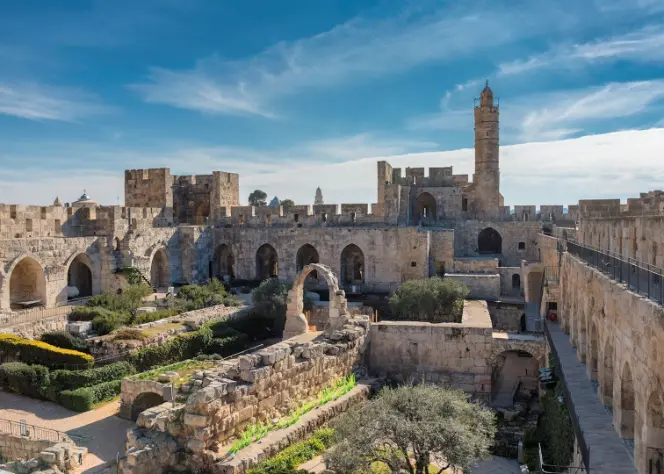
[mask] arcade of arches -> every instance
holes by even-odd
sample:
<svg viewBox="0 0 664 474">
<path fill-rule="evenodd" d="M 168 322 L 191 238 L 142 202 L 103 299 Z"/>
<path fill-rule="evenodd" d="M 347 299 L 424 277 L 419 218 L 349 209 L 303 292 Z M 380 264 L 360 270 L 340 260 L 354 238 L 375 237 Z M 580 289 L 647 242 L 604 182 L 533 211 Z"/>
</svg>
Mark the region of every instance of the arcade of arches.
<svg viewBox="0 0 664 474">
<path fill-rule="evenodd" d="M 151 285 L 155 288 L 164 288 L 170 286 L 170 265 L 168 257 L 164 249 L 157 250 L 152 259 L 150 270 L 150 277 Z"/>
<path fill-rule="evenodd" d="M 23 309 L 25 304 L 29 303 L 46 305 L 46 280 L 44 271 L 42 267 L 35 259 L 25 256 L 14 267 L 9 278 L 9 285 L 10 305 L 11 309 Z"/>
<path fill-rule="evenodd" d="M 309 244 L 305 244 L 299 248 L 296 257 L 296 271 L 299 272 L 301 271 L 308 265 L 320 262 L 319 256 L 317 250 L 313 246 Z M 315 270 L 308 274 L 307 280 L 318 280 L 318 275 Z"/>
<path fill-rule="evenodd" d="M 364 254 L 358 246 L 354 244 L 350 244 L 344 248 L 341 254 L 341 280 L 343 284 L 360 284 L 364 282 L 365 278 L 365 265 Z"/>
<path fill-rule="evenodd" d="M 270 244 L 263 244 L 258 250 L 256 254 L 256 278 L 259 280 L 264 280 L 270 278 L 276 277 L 279 275 L 278 264 L 278 256 L 276 250 Z"/>
</svg>

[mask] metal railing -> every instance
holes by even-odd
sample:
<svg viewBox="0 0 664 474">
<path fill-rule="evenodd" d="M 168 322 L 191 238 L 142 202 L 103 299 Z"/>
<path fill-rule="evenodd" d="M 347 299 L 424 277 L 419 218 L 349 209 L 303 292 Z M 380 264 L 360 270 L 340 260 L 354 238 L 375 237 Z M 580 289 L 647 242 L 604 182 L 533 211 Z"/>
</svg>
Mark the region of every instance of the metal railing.
<svg viewBox="0 0 664 474">
<path fill-rule="evenodd" d="M 556 361 L 558 381 L 564 394 L 563 398 L 567 407 L 574 432 L 586 472 L 590 472 L 590 449 L 586 443 L 583 431 L 580 425 L 577 411 L 571 397 L 567 382 L 563 371 L 560 365 L 560 358 L 553 340 L 549 327 L 550 322 L 544 319 L 544 332 L 547 342 L 549 348 Z"/>
<path fill-rule="evenodd" d="M 36 440 L 40 440 L 51 441 L 55 443 L 64 442 L 72 442 L 71 438 L 65 433 L 52 429 L 28 424 L 23 421 L 18 422 L 16 421 L 5 419 L 0 419 L 0 433 L 4 433 L 13 436 L 26 438 Z"/>
<path fill-rule="evenodd" d="M 644 296 L 660 304 L 664 304 L 664 271 L 660 268 L 629 258 L 625 258 L 612 252 L 595 248 L 591 246 L 580 244 L 576 242 L 567 241 L 567 251 L 616 281 L 627 285 L 631 290 Z"/>
<path fill-rule="evenodd" d="M 560 277 L 559 266 L 546 266 L 544 270 L 544 284 L 554 284 L 559 283 Z"/>
</svg>

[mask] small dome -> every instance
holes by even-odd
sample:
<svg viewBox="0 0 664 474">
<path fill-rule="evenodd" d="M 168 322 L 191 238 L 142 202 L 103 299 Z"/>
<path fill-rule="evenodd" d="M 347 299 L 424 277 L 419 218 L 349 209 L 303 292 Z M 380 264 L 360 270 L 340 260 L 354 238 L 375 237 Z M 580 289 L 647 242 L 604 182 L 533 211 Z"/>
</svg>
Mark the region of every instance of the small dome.
<svg viewBox="0 0 664 474">
<path fill-rule="evenodd" d="M 83 193 L 80 197 L 80 198 L 73 203 L 71 204 L 74 205 L 88 207 L 94 207 L 98 206 L 98 204 L 95 200 L 91 199 L 89 195 L 85 192 L 85 189 Z"/>
</svg>

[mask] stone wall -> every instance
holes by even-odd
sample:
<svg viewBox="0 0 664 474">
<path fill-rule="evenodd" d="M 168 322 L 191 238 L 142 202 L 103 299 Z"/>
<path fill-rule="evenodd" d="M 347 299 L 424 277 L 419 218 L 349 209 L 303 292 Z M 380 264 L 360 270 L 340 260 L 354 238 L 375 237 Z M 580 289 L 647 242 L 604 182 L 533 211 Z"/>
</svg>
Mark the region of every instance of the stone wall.
<svg viewBox="0 0 664 474">
<path fill-rule="evenodd" d="M 569 334 L 572 345 L 576 347 L 579 360 L 586 363 L 589 377 L 598 380 L 600 397 L 605 404 L 613 407 L 613 417 L 615 429 L 625 438 L 633 438 L 635 464 L 640 473 L 647 473 L 648 458 L 664 448 L 664 439 L 659 435 L 662 431 L 662 412 L 664 387 L 661 382 L 664 378 L 664 352 L 661 345 L 664 340 L 664 308 L 657 304 L 627 289 L 566 252 L 562 258 L 561 281 L 561 295 L 562 303 L 559 308 L 562 329 Z"/>
<path fill-rule="evenodd" d="M 31 459 L 39 456 L 41 452 L 57 443 L 51 441 L 32 439 L 0 432 L 0 455 L 10 461 L 21 459 Z"/>
<path fill-rule="evenodd" d="M 499 264 L 499 260 L 494 257 L 487 258 L 479 257 L 471 257 L 467 258 L 455 258 L 453 264 L 453 273 L 487 273 L 496 274 Z"/>
<path fill-rule="evenodd" d="M 255 353 L 219 363 L 217 368 L 198 373 L 189 382 L 182 386 L 176 398 L 184 403 L 166 403 L 142 412 L 138 417 L 137 429 L 128 434 L 127 459 L 121 468 L 124 473 L 156 473 L 177 462 L 176 452 L 184 452 L 194 455 L 199 455 L 231 441 L 247 424 L 260 420 L 264 422 L 287 414 L 303 402 L 315 396 L 336 378 L 347 375 L 360 360 L 365 349 L 365 339 L 370 323 L 367 317 L 358 317 L 350 320 L 343 330 L 333 332 L 329 338 L 320 337 L 308 343 L 306 336 L 301 343 L 294 338 Z M 144 382 L 124 379 L 121 390 L 134 392 L 132 385 Z M 154 392 L 155 386 L 148 389 Z"/>
<path fill-rule="evenodd" d="M 0 333 L 14 334 L 27 339 L 38 339 L 45 333 L 49 332 L 64 331 L 67 325 L 67 312 L 61 315 L 23 323 L 11 326 L 0 328 Z M 0 320 L 3 320 L 3 315 L 0 315 Z"/>
<path fill-rule="evenodd" d="M 512 304 L 497 302 L 488 302 L 488 310 L 490 314 L 493 328 L 501 331 L 520 332 L 521 330 L 521 318 L 525 313 L 525 308 L 523 304 Z"/>
<path fill-rule="evenodd" d="M 444 277 L 458 281 L 464 284 L 468 287 L 469 291 L 468 298 L 481 299 L 496 300 L 500 299 L 501 289 L 501 277 L 497 274 L 471 274 L 449 273 Z"/>
<path fill-rule="evenodd" d="M 512 296 L 518 297 L 522 294 L 523 280 L 521 277 L 521 266 L 517 267 L 498 267 L 497 271 L 500 276 L 501 295 Z M 518 274 L 518 277 L 513 276 Z"/>
</svg>

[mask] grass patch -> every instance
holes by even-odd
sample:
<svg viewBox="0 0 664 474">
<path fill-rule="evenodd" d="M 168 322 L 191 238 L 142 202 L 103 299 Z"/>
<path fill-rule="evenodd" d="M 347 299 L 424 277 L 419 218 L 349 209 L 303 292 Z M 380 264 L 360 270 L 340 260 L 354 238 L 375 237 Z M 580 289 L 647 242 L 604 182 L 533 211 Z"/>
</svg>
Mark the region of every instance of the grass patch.
<svg viewBox="0 0 664 474">
<path fill-rule="evenodd" d="M 339 379 L 329 386 L 325 388 L 318 394 L 316 398 L 302 405 L 285 417 L 280 419 L 275 423 L 266 423 L 260 422 L 248 425 L 245 429 L 240 438 L 235 441 L 227 454 L 231 455 L 248 446 L 253 442 L 258 441 L 266 436 L 271 431 L 288 427 L 296 423 L 305 414 L 317 407 L 324 405 L 329 402 L 335 400 L 349 392 L 356 384 L 356 379 L 354 373 L 346 377 Z"/>
<path fill-rule="evenodd" d="M 178 380 L 182 379 L 179 384 L 178 387 L 182 385 L 188 378 L 188 376 L 199 370 L 209 369 L 215 365 L 215 361 L 208 361 L 186 360 L 147 371 L 130 377 L 133 380 L 151 380 L 156 381 L 159 375 L 168 372 L 177 372 L 180 376 Z"/>
<path fill-rule="evenodd" d="M 186 327 L 181 323 L 164 323 L 166 324 L 156 326 L 151 328 L 141 329 L 146 338 L 150 338 L 155 337 L 160 334 L 168 330 L 175 329 L 180 329 Z"/>
</svg>

